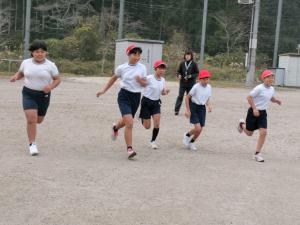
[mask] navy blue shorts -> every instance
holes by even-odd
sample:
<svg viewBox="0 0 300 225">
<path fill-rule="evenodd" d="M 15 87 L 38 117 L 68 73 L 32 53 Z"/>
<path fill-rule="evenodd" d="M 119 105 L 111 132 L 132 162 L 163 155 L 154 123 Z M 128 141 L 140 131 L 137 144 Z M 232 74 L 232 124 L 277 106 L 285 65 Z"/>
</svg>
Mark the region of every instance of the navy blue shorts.
<svg viewBox="0 0 300 225">
<path fill-rule="evenodd" d="M 143 119 L 149 119 L 155 114 L 160 114 L 161 112 L 161 100 L 152 100 L 146 97 L 143 97 L 141 101 L 141 106 L 140 113 L 139 117 Z"/>
<path fill-rule="evenodd" d="M 206 106 L 204 105 L 200 105 L 196 104 L 191 101 L 190 102 L 190 109 L 191 113 L 190 122 L 192 124 L 200 124 L 202 128 L 203 127 L 205 126 L 206 110 Z"/>
<path fill-rule="evenodd" d="M 266 110 L 259 110 L 259 116 L 257 117 L 255 117 L 253 113 L 253 109 L 250 107 L 248 110 L 246 120 L 246 129 L 250 131 L 252 131 L 256 130 L 260 128 L 264 128 L 267 129 L 267 114 Z"/>
<path fill-rule="evenodd" d="M 45 116 L 49 105 L 50 103 L 50 99 L 51 93 L 47 93 L 47 94 L 42 91 L 38 91 L 30 89 L 24 86 L 22 91 L 22 95 L 23 109 L 25 110 L 32 109 L 36 109 L 38 112 L 38 116 Z"/>
<path fill-rule="evenodd" d="M 118 94 L 118 99 L 117 99 L 120 111 L 122 115 L 122 116 L 130 114 L 134 117 L 136 113 L 140 103 L 141 93 L 135 93 L 128 91 L 124 89 L 121 89 Z"/>
</svg>

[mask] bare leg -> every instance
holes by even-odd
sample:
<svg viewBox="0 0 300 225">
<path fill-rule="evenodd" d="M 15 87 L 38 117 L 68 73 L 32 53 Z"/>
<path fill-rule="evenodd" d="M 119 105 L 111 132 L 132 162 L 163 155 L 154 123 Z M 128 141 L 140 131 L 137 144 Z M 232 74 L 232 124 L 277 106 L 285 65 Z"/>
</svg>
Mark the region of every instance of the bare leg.
<svg viewBox="0 0 300 225">
<path fill-rule="evenodd" d="M 246 125 L 244 124 L 242 124 L 242 126 L 244 133 L 248 136 L 252 136 L 254 132 L 252 131 L 250 131 L 246 129 Z"/>
<path fill-rule="evenodd" d="M 153 117 L 154 128 L 159 128 L 160 126 L 160 114 L 154 114 Z"/>
<path fill-rule="evenodd" d="M 266 137 L 267 133 L 267 129 L 263 128 L 260 128 L 259 131 L 259 136 L 257 144 L 256 152 L 260 152 L 264 144 Z"/>
<path fill-rule="evenodd" d="M 199 136 L 201 134 L 202 128 L 200 124 L 195 124 L 193 129 L 188 133 L 191 135 L 193 135 L 193 139 L 196 140 Z"/>
<path fill-rule="evenodd" d="M 27 132 L 29 143 L 33 143 L 35 141 L 36 137 L 37 129 L 36 127 L 38 120 L 37 110 L 35 109 L 30 109 L 28 110 L 24 110 L 25 116 L 26 116 L 27 124 Z"/>
<path fill-rule="evenodd" d="M 142 125 L 143 125 L 145 129 L 150 129 L 151 127 L 151 119 L 142 119 L 143 123 L 142 121 Z"/>
<path fill-rule="evenodd" d="M 123 117 L 120 119 L 119 120 L 116 124 L 116 129 L 120 129 L 124 127 L 125 126 L 124 117 Z"/>
<path fill-rule="evenodd" d="M 44 118 L 44 116 L 38 116 L 37 123 L 40 124 L 43 122 Z"/>
<path fill-rule="evenodd" d="M 124 136 L 127 147 L 130 146 L 132 146 L 132 134 L 133 122 L 133 118 L 131 114 L 128 114 L 123 116 L 123 120 L 125 127 L 125 129 Z"/>
</svg>

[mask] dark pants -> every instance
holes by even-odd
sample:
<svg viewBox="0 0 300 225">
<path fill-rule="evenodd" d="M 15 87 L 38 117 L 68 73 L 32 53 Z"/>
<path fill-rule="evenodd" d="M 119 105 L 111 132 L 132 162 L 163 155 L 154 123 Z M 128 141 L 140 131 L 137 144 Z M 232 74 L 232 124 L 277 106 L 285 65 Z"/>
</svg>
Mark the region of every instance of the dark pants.
<svg viewBox="0 0 300 225">
<path fill-rule="evenodd" d="M 176 101 L 175 106 L 175 112 L 179 112 L 180 108 L 181 107 L 184 96 L 185 91 L 187 95 L 193 86 L 181 86 L 180 84 L 179 90 L 179 94 Z"/>
</svg>

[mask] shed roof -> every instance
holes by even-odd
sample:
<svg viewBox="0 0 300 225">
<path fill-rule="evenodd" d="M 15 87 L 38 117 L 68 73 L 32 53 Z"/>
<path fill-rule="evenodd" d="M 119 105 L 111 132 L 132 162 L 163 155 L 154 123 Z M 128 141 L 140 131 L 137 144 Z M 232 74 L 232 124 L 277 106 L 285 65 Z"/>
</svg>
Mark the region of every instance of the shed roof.
<svg viewBox="0 0 300 225">
<path fill-rule="evenodd" d="M 158 40 L 142 39 L 134 39 L 127 38 L 123 39 L 117 39 L 116 42 L 131 42 L 146 43 L 151 43 L 160 44 L 164 44 L 164 41 Z"/>
</svg>

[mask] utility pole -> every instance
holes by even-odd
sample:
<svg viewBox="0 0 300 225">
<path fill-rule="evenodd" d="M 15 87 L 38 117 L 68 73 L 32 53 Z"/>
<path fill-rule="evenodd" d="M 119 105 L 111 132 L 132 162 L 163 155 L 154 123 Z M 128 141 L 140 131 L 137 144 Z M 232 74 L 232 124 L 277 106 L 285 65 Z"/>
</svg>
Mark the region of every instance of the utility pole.
<svg viewBox="0 0 300 225">
<path fill-rule="evenodd" d="M 206 29 L 207 13 L 208 4 L 208 0 L 204 0 L 203 14 L 202 27 L 201 43 L 200 58 L 200 64 L 199 69 L 201 69 L 203 67 L 204 63 L 204 57 L 205 41 Z"/>
<path fill-rule="evenodd" d="M 118 39 L 122 39 L 123 35 L 123 31 L 124 15 L 124 0 L 120 0 L 119 15 L 118 33 Z"/>
<path fill-rule="evenodd" d="M 105 27 L 104 18 L 105 20 L 104 12 L 104 8 L 105 0 L 102 0 L 101 9 L 100 25 L 100 34 L 103 42 L 105 35 Z"/>
<path fill-rule="evenodd" d="M 279 42 L 280 30 L 281 24 L 282 8 L 283 0 L 279 0 L 278 3 L 277 21 L 276 26 L 275 43 L 274 47 L 273 64 L 273 68 L 276 68 L 277 66 L 278 49 Z"/>
<path fill-rule="evenodd" d="M 257 40 L 258 29 L 259 19 L 260 4 L 260 0 L 256 0 L 255 3 L 255 8 L 253 26 L 253 34 L 251 40 L 250 39 L 251 43 L 249 54 L 250 52 L 250 58 L 249 71 L 247 72 L 246 81 L 246 86 L 252 86 L 254 82 L 255 67 L 256 61 Z"/>
<path fill-rule="evenodd" d="M 24 59 L 26 59 L 30 57 L 29 49 L 30 33 L 31 16 L 31 8 L 32 2 L 31 0 L 27 0 L 26 9 L 26 15 L 25 26 L 25 30 L 24 47 Z"/>
</svg>

